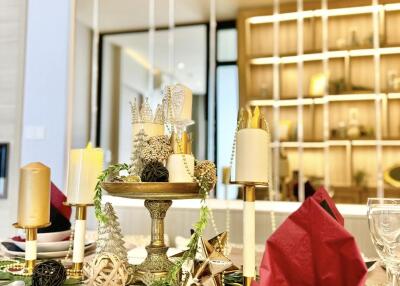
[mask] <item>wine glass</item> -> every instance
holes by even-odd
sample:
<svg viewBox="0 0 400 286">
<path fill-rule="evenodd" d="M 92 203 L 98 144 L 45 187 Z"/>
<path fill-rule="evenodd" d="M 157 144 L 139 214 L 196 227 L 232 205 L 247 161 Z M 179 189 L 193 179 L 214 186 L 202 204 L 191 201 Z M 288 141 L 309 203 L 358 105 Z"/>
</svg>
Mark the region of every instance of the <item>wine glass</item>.
<svg viewBox="0 0 400 286">
<path fill-rule="evenodd" d="M 391 277 L 391 285 L 396 286 L 400 286 L 400 199 L 369 198 L 368 201 L 368 221 L 371 238 L 377 252 L 379 256 L 385 264 L 388 273 L 388 277 Z"/>
</svg>

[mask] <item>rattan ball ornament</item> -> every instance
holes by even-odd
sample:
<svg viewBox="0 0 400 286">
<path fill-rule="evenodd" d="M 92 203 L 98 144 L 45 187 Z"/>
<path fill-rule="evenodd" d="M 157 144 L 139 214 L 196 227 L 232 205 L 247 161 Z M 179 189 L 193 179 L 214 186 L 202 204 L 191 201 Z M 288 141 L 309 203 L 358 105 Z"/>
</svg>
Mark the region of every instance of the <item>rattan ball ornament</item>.
<svg viewBox="0 0 400 286">
<path fill-rule="evenodd" d="M 216 171 L 216 167 L 214 163 L 208 160 L 203 160 L 205 161 L 198 161 L 195 167 L 195 171 L 194 173 L 196 178 L 200 181 L 202 185 L 204 185 L 208 192 L 209 191 L 215 186 L 215 185 L 217 181 Z"/>
<path fill-rule="evenodd" d="M 152 161 L 152 162 L 147 163 L 144 168 L 141 175 L 141 178 L 143 182 L 168 182 L 169 177 L 169 173 L 166 167 L 160 162 L 156 161 Z"/>
<path fill-rule="evenodd" d="M 59 286 L 63 285 L 64 281 L 66 280 L 67 274 L 64 266 L 60 263 L 54 260 L 50 260 L 39 264 L 35 266 L 33 271 L 32 282 L 32 286 Z"/>
<path fill-rule="evenodd" d="M 95 286 L 123 286 L 127 284 L 128 280 L 128 274 L 127 265 L 124 261 L 119 258 L 114 254 L 106 252 L 96 256 L 93 261 L 84 268 L 84 273 L 87 278 L 84 285 Z"/>
</svg>

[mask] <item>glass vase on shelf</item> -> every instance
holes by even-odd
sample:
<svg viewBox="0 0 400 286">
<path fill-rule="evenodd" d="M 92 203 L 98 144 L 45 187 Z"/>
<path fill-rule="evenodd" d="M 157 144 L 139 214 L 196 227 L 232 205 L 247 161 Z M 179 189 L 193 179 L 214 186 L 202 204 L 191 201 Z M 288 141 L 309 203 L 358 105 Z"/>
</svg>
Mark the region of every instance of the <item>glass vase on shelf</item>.
<svg viewBox="0 0 400 286">
<path fill-rule="evenodd" d="M 387 285 L 396 286 L 400 286 L 400 199 L 368 198 L 368 212 L 367 210 L 369 228 L 372 241 L 377 252 L 380 258 L 385 265 L 388 279 L 391 282 Z"/>
</svg>

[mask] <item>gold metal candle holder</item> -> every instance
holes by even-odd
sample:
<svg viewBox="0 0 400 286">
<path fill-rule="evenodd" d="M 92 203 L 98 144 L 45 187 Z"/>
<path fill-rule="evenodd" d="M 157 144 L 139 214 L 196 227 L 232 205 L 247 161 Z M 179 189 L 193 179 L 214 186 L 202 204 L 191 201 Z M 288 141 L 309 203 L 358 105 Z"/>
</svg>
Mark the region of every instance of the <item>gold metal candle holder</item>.
<svg viewBox="0 0 400 286">
<path fill-rule="evenodd" d="M 43 228 L 47 227 L 51 225 L 51 223 L 45 224 L 46 225 L 34 226 L 22 226 L 17 223 L 12 224 L 15 228 L 24 229 L 26 233 L 26 238 L 25 259 L 25 274 L 29 276 L 33 274 L 33 270 L 36 264 L 37 258 L 37 247 L 36 243 L 37 239 L 37 231 L 39 228 Z M 34 252 L 30 253 L 31 249 L 29 249 L 31 246 L 34 247 Z"/>
<path fill-rule="evenodd" d="M 83 259 L 84 255 L 80 257 L 81 255 L 78 249 L 84 249 L 85 241 L 86 225 L 87 213 L 87 206 L 93 206 L 93 204 L 70 204 L 66 202 L 63 204 L 66 205 L 71 206 L 76 208 L 75 219 L 75 232 L 73 244 L 74 245 L 73 252 L 72 260 L 72 264 L 71 268 L 67 270 L 67 275 L 71 278 L 79 280 L 84 280 L 83 269 Z M 84 232 L 77 234 L 78 222 L 82 224 L 81 229 L 78 230 Z"/>
<path fill-rule="evenodd" d="M 249 222 L 249 220 L 244 212 L 243 219 L 243 236 L 244 238 L 250 235 L 254 237 L 254 241 L 251 242 L 251 244 L 246 244 L 244 240 L 243 251 L 243 259 L 245 264 L 249 254 L 251 258 L 255 263 L 255 220 L 255 213 L 254 208 L 251 208 L 252 212 L 250 214 L 252 218 Z M 256 196 L 255 192 L 256 190 L 256 186 L 268 186 L 268 183 L 264 182 L 249 182 L 231 181 L 231 184 L 242 185 L 244 190 L 243 191 L 243 202 L 250 203 L 254 206 Z M 243 286 L 250 286 L 255 278 L 255 268 L 252 276 L 247 275 L 247 273 L 243 273 Z M 251 228 L 249 232 L 252 234 L 244 232 L 247 226 Z M 253 251 L 254 253 L 249 253 Z"/>
<path fill-rule="evenodd" d="M 149 212 L 151 219 L 151 242 L 146 248 L 147 252 L 147 256 L 143 263 L 137 266 L 137 281 L 146 282 L 150 274 L 154 277 L 155 281 L 167 277 L 169 271 L 175 265 L 168 259 L 167 252 L 168 248 L 165 244 L 164 239 L 164 220 L 167 212 L 171 205 L 173 200 L 184 199 L 194 199 L 199 198 L 199 186 L 195 183 L 169 183 L 165 182 L 137 183 L 116 183 L 106 182 L 101 185 L 110 195 L 120 197 L 140 199 L 145 199 L 145 206 Z M 178 281 L 181 277 L 177 277 Z"/>
</svg>

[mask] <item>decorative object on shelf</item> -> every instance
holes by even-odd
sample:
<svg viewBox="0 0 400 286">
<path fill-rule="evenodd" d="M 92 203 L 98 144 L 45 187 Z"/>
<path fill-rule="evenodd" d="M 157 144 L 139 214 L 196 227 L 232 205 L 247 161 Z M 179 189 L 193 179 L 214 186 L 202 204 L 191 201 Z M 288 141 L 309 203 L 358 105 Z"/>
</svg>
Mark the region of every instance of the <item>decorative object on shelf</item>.
<svg viewBox="0 0 400 286">
<path fill-rule="evenodd" d="M 348 44 L 349 48 L 356 48 L 360 46 L 360 40 L 359 42 L 358 32 L 356 27 L 352 27 L 349 32 L 349 37 Z"/>
<path fill-rule="evenodd" d="M 117 256 L 120 260 L 128 262 L 127 251 L 124 245 L 125 243 L 122 236 L 121 231 L 120 225 L 118 221 L 118 218 L 115 213 L 114 209 L 111 204 L 107 202 L 104 206 L 103 213 L 107 216 L 108 220 L 105 222 L 99 222 L 98 229 L 98 238 L 96 242 L 96 254 L 99 255 L 103 253 L 111 253 Z"/>
<path fill-rule="evenodd" d="M 86 265 L 84 269 L 85 275 L 87 278 L 84 285 L 95 286 L 125 286 L 129 280 L 129 272 L 127 268 L 126 262 L 122 260 L 114 254 L 110 253 L 101 253 L 103 254 L 96 255 L 92 262 Z"/>
<path fill-rule="evenodd" d="M 191 140 L 189 135 L 185 130 L 180 136 L 174 131 L 171 137 L 171 142 L 173 153 L 168 158 L 167 164 L 167 168 L 169 172 L 169 182 L 193 182 L 195 160 L 192 153 Z"/>
<path fill-rule="evenodd" d="M 312 75 L 310 82 L 309 89 L 309 95 L 312 96 L 323 96 L 325 92 L 328 83 L 328 79 L 327 76 L 323 73 L 319 73 Z"/>
<path fill-rule="evenodd" d="M 340 94 L 345 92 L 346 88 L 346 83 L 344 78 L 338 78 L 340 79 L 330 80 L 329 83 L 329 93 L 332 94 Z"/>
<path fill-rule="evenodd" d="M 25 254 L 25 272 L 29 275 L 31 275 L 35 266 L 37 257 L 37 229 L 49 226 L 50 224 L 50 168 L 49 168 L 41 163 L 31 163 L 21 168 L 18 208 L 17 223 L 14 224 L 15 227 L 25 229 L 26 233 Z"/>
<path fill-rule="evenodd" d="M 144 147 L 141 151 L 140 157 L 145 164 L 154 161 L 162 162 L 162 163 L 166 161 L 171 153 L 172 153 L 172 149 L 168 136 L 164 135 L 160 135 L 162 136 L 155 136 L 151 137 L 146 141 L 146 145 Z"/>
<path fill-rule="evenodd" d="M 400 77 L 398 74 L 397 70 L 388 70 L 387 73 L 387 91 L 390 92 L 399 91 L 400 87 Z"/>
<path fill-rule="evenodd" d="M 67 277 L 66 271 L 63 265 L 55 260 L 49 260 L 39 264 L 35 266 L 32 277 L 32 286 L 62 286 Z"/>
<path fill-rule="evenodd" d="M 361 170 L 356 170 L 353 176 L 353 178 L 354 182 L 357 187 L 366 187 L 367 185 L 366 176 L 367 178 L 367 173 L 365 171 Z"/>
<path fill-rule="evenodd" d="M 292 131 L 291 130 L 293 129 L 293 125 L 292 121 L 288 120 L 281 120 L 279 126 L 279 140 L 282 141 L 289 141 L 291 136 Z"/>
<path fill-rule="evenodd" d="M 203 181 L 202 183 L 208 190 L 212 190 L 214 187 L 217 181 L 216 168 L 215 164 L 212 161 L 206 160 L 202 161 L 197 161 L 194 170 L 194 176 L 198 179 Z"/>
<path fill-rule="evenodd" d="M 356 108 L 350 108 L 349 111 L 349 118 L 347 130 L 347 137 L 350 139 L 356 139 L 360 138 L 361 135 L 359 122 L 358 117 L 358 109 Z"/>
<path fill-rule="evenodd" d="M 169 173 L 167 169 L 161 162 L 157 161 L 152 161 L 148 163 L 147 163 L 143 169 L 141 177 L 143 182 L 168 182 Z"/>
<path fill-rule="evenodd" d="M 139 156 L 142 154 L 143 150 L 147 144 L 146 142 L 147 142 L 148 137 L 143 129 L 140 129 L 138 133 L 132 136 L 134 137 L 133 142 L 131 160 L 131 166 L 129 170 L 130 175 L 135 175 L 139 176 L 141 174 L 143 167 L 144 164 L 141 157 Z"/>
<path fill-rule="evenodd" d="M 253 113 L 247 110 L 247 118 L 240 116 L 238 122 L 239 129 L 236 136 L 236 171 L 235 182 L 231 182 L 234 183 L 244 185 L 244 192 L 243 199 L 244 203 L 243 210 L 243 285 L 250 286 L 255 277 L 255 193 L 256 185 L 267 186 L 269 179 L 270 159 L 269 161 L 270 147 L 270 135 L 268 126 L 265 120 L 261 115 L 258 106 L 256 106 Z M 241 126 L 247 126 L 241 130 Z M 244 115 L 244 112 L 239 113 Z"/>
<path fill-rule="evenodd" d="M 385 170 L 384 174 L 384 178 L 385 182 L 392 186 L 396 188 L 400 188 L 400 165 L 395 165 Z"/>
</svg>

